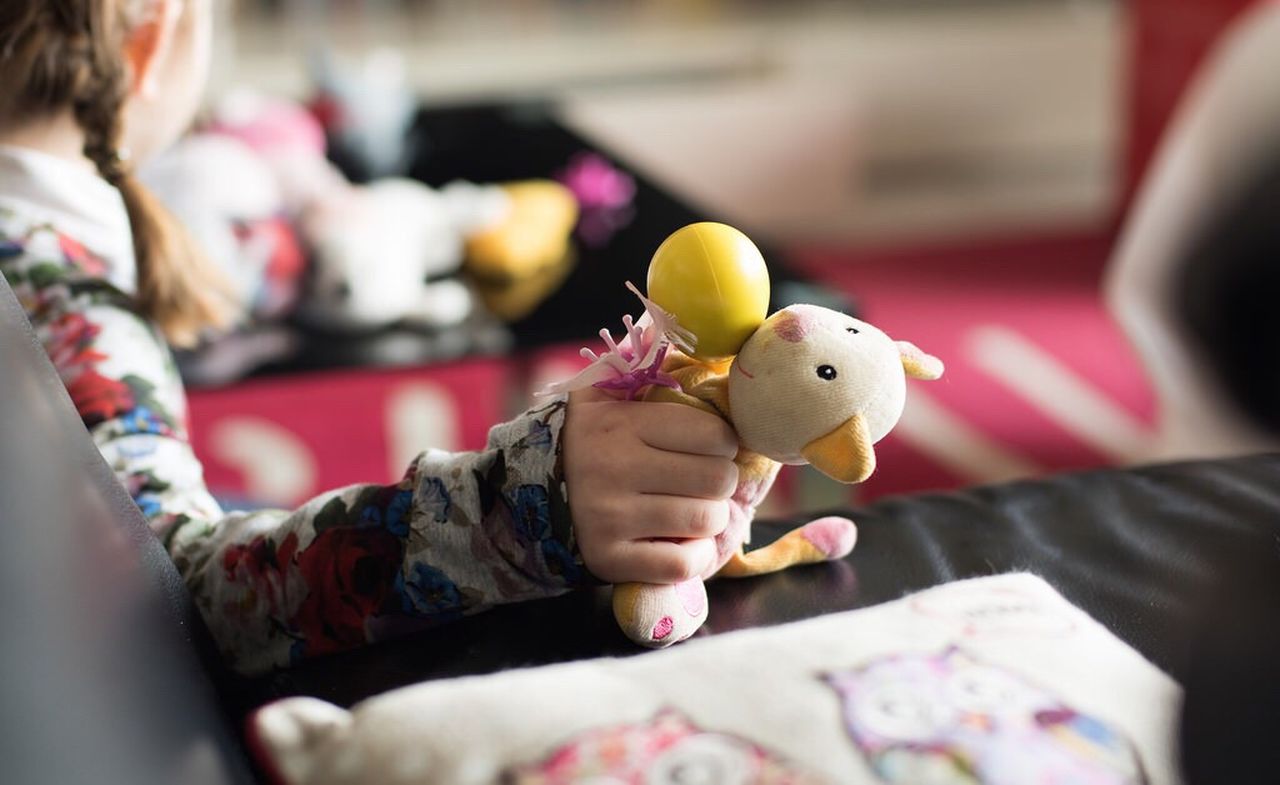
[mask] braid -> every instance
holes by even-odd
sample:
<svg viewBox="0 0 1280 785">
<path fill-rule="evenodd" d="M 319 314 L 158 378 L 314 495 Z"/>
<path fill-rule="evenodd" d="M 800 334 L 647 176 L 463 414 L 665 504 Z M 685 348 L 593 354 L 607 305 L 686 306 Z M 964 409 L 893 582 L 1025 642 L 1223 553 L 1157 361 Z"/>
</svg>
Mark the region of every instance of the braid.
<svg viewBox="0 0 1280 785">
<path fill-rule="evenodd" d="M 126 165 L 120 154 L 121 119 L 126 87 L 123 69 L 115 68 L 101 73 L 96 67 L 90 74 L 81 95 L 73 103 L 74 116 L 85 133 L 84 153 L 97 167 L 102 177 L 115 186 L 127 176 Z"/>
<path fill-rule="evenodd" d="M 74 115 L 85 134 L 84 153 L 97 167 L 104 179 L 116 186 L 127 176 L 119 151 L 123 110 L 128 88 L 124 64 L 119 54 L 100 50 L 96 52 L 90 51 L 87 58 L 87 73 L 81 78 L 72 102 Z M 89 2 L 87 6 L 86 22 L 88 37 L 114 42 L 121 39 L 118 20 L 111 19 L 100 2 Z"/>
<path fill-rule="evenodd" d="M 0 119 L 61 111 L 69 108 L 84 134 L 83 154 L 95 165 L 102 177 L 121 192 L 129 216 L 135 249 L 138 278 L 137 306 L 140 312 L 158 324 L 172 344 L 191 345 L 205 328 L 228 324 L 232 310 L 230 289 L 176 220 L 136 179 L 121 146 L 124 110 L 130 87 L 130 75 L 123 56 L 129 21 L 126 6 L 136 0 L 3 0 L 0 4 L 0 82 L 7 86 L 0 94 Z"/>
</svg>

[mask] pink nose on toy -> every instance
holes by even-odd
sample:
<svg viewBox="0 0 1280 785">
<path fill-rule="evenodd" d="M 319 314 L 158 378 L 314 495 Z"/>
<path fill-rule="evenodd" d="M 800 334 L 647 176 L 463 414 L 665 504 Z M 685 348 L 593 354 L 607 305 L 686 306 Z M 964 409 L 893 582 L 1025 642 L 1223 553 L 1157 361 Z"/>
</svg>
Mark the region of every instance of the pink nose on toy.
<svg viewBox="0 0 1280 785">
<path fill-rule="evenodd" d="M 788 312 L 785 317 L 777 320 L 773 326 L 775 333 L 782 339 L 791 343 L 797 343 L 803 340 L 811 331 L 815 323 L 814 319 L 807 314 L 792 312 Z"/>
</svg>

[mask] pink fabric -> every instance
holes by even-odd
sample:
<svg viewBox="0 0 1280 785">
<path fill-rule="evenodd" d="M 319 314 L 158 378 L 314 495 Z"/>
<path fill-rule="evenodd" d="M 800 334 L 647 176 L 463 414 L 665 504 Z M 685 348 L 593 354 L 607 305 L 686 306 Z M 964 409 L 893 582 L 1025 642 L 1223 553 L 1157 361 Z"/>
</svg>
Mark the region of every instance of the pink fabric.
<svg viewBox="0 0 1280 785">
<path fill-rule="evenodd" d="M 818 519 L 807 524 L 801 529 L 801 535 L 829 558 L 841 558 L 852 551 L 856 538 L 856 529 L 852 521 L 845 518 L 832 516 Z"/>
<path fill-rule="evenodd" d="M 674 627 L 673 619 L 669 616 L 663 616 L 655 625 L 652 631 L 652 639 L 656 641 L 665 639 L 672 631 Z"/>
<path fill-rule="evenodd" d="M 454 418 L 455 443 L 435 445 L 446 449 L 483 450 L 490 427 L 503 419 L 503 396 L 515 375 L 514 366 L 488 359 L 433 366 L 429 369 L 340 371 L 303 375 L 285 375 L 231 387 L 191 389 L 189 397 L 191 432 L 196 454 L 201 458 L 209 488 L 233 496 L 249 495 L 259 467 L 239 463 L 220 449 L 216 440 L 218 431 L 245 416 L 272 423 L 271 439 L 291 445 L 289 469 L 303 472 L 311 481 L 297 488 L 295 497 L 271 500 L 282 505 L 295 505 L 329 488 L 343 487 L 367 480 L 371 474 L 392 477 L 404 469 L 395 469 L 396 452 L 389 437 L 397 399 L 425 385 L 442 396 L 444 416 Z"/>
<path fill-rule="evenodd" d="M 814 320 L 807 314 L 792 311 L 787 313 L 786 317 L 777 320 L 773 326 L 775 333 L 784 340 L 793 343 L 797 343 L 803 340 L 811 331 L 814 325 Z"/>
<path fill-rule="evenodd" d="M 675 584 L 674 589 L 676 594 L 687 613 L 692 617 L 701 616 L 707 609 L 707 599 L 705 591 L 702 587 L 702 579 L 693 579 L 681 583 Z"/>
<path fill-rule="evenodd" d="M 266 154 L 275 151 L 287 150 L 293 153 L 307 153 L 323 157 L 327 147 L 324 131 L 317 119 L 303 107 L 284 101 L 265 101 L 252 118 L 217 118 L 207 130 L 237 138 L 258 152 Z"/>
<path fill-rule="evenodd" d="M 729 503 L 729 518 L 728 523 L 724 531 L 716 537 L 717 558 L 701 577 L 709 578 L 721 569 L 735 553 L 739 551 L 749 535 L 750 525 L 754 515 L 754 507 L 743 506 L 736 498 Z"/>
<path fill-rule="evenodd" d="M 1067 235 L 1036 235 L 891 249 L 797 250 L 788 257 L 797 270 L 834 289 L 856 295 L 866 319 L 894 337 L 908 340 L 947 363 L 946 375 L 941 383 L 916 383 L 907 396 L 920 394 L 1005 451 L 1049 472 L 1105 466 L 1112 460 L 1060 423 L 1051 410 L 1003 384 L 974 361 L 972 339 L 982 327 L 1011 330 L 1050 356 L 1139 423 L 1155 423 L 1155 398 L 1134 353 L 1099 298 L 1099 279 L 1114 240 L 1109 233 L 1080 233 Z M 900 428 L 876 444 L 877 470 L 869 480 L 850 489 L 849 502 L 859 504 L 889 495 L 970 485 L 976 478 L 942 461 L 903 435 Z"/>
<path fill-rule="evenodd" d="M 717 558 L 701 577 L 710 578 L 724 566 L 734 554 L 738 553 L 749 536 L 751 524 L 757 507 L 768 494 L 773 484 L 780 466 L 774 463 L 770 471 L 763 477 L 752 476 L 744 473 L 740 477 L 739 483 L 729 503 L 729 520 L 725 530 L 716 537 Z"/>
<path fill-rule="evenodd" d="M 584 209 L 599 208 L 616 208 L 628 206 L 635 196 L 636 188 L 633 178 L 615 167 L 606 158 L 594 153 L 579 153 L 573 157 L 558 178 L 573 194 Z"/>
<path fill-rule="evenodd" d="M 775 465 L 772 472 L 761 478 L 748 477 L 741 480 L 732 498 L 733 505 L 751 508 L 751 513 L 754 514 L 754 508 L 763 502 L 770 490 L 777 475 L 777 471 L 780 467 Z"/>
</svg>

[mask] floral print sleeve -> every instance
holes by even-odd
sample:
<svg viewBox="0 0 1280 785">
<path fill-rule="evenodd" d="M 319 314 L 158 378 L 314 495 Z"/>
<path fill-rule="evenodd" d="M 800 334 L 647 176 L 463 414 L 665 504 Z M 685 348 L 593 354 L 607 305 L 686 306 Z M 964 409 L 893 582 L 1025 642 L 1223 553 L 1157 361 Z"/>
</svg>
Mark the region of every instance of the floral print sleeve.
<svg viewBox="0 0 1280 785">
<path fill-rule="evenodd" d="M 492 605 L 552 595 L 589 581 L 575 546 L 560 464 L 560 434 L 567 404 L 560 398 L 492 429 L 486 450 L 473 453 L 426 452 L 413 461 L 398 484 L 353 486 L 321 495 L 294 511 L 223 512 L 204 486 L 202 469 L 188 442 L 183 390 L 169 352 L 154 328 L 130 310 L 130 299 L 103 279 L 99 260 L 74 241 L 45 225 L 16 236 L 0 236 L 0 269 L 19 298 L 100 451 L 128 489 L 173 558 L 224 654 L 238 671 L 259 672 L 309 656 L 342 650 L 476 612 Z"/>
</svg>

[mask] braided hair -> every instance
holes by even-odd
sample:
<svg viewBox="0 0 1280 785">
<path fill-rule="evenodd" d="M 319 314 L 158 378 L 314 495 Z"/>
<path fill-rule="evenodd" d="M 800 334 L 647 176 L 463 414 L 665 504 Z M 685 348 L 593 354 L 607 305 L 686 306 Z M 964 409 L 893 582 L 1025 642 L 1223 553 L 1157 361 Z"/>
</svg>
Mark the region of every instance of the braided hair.
<svg viewBox="0 0 1280 785">
<path fill-rule="evenodd" d="M 121 192 L 129 217 L 135 247 L 138 275 L 137 309 L 158 325 L 170 342 L 184 347 L 195 343 L 206 328 L 226 325 L 232 312 L 229 289 L 175 218 L 137 180 L 121 144 L 124 111 L 132 78 L 123 53 L 131 24 L 136 24 L 147 11 L 148 0 L 3 0 L 0 11 L 0 124 L 19 118 L 39 118 L 70 109 L 84 136 L 84 154 L 97 168 L 101 176 Z"/>
</svg>

